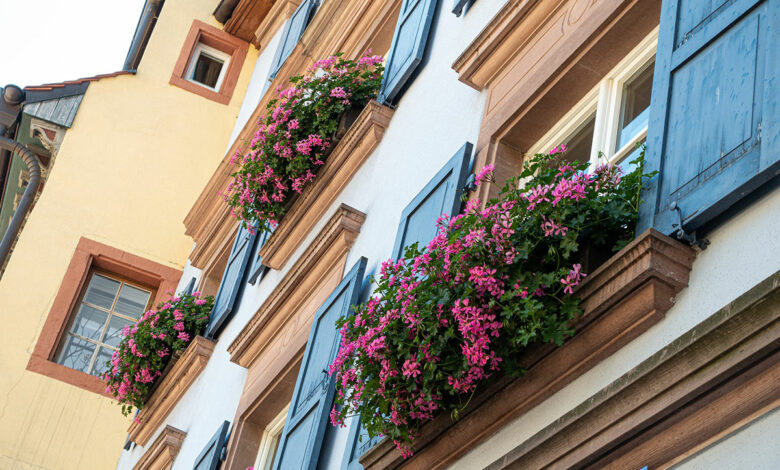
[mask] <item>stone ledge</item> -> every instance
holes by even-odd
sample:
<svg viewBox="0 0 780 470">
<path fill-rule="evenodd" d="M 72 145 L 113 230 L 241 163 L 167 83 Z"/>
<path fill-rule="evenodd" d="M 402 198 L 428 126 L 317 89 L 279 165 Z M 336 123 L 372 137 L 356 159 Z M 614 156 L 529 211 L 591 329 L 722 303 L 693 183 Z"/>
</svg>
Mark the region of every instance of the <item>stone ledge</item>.
<svg viewBox="0 0 780 470">
<path fill-rule="evenodd" d="M 528 411 L 568 384 L 657 323 L 672 305 L 674 296 L 686 286 L 695 254 L 694 250 L 653 230 L 649 229 L 587 277 L 575 293 L 581 298 L 584 312 L 577 322 L 577 333 L 560 348 L 548 344 L 532 346 L 522 356 L 528 373 L 520 378 L 500 378 L 473 398 L 470 406 L 462 413 L 459 421 L 453 422 L 449 416 L 440 416 L 422 428 L 413 456 L 405 461 L 390 439 L 383 440 L 360 459 L 365 470 L 405 468 L 426 470 L 446 467 L 500 429 L 504 425 Z"/>
<path fill-rule="evenodd" d="M 295 263 L 228 348 L 232 361 L 244 367 L 248 367 L 269 347 L 276 331 L 284 326 L 291 317 L 299 310 L 301 305 L 326 275 L 335 265 L 343 263 L 344 257 L 356 239 L 366 215 L 349 206 L 342 204 L 306 250 Z"/>
<path fill-rule="evenodd" d="M 133 468 L 133 470 L 162 470 L 171 468 L 186 436 L 186 433 L 171 426 L 166 426 L 158 437 L 151 445 L 138 462 Z"/>
<path fill-rule="evenodd" d="M 130 440 L 141 446 L 145 446 L 154 433 L 199 375 L 206 365 L 213 351 L 215 343 L 201 336 L 197 336 L 186 349 L 183 354 L 164 376 L 131 425 L 128 430 Z"/>
<path fill-rule="evenodd" d="M 357 119 L 334 149 L 310 186 L 306 188 L 283 217 L 277 228 L 260 251 L 263 264 L 273 269 L 281 269 L 308 234 L 380 142 L 393 114 L 393 110 L 372 100 L 361 112 Z"/>
</svg>

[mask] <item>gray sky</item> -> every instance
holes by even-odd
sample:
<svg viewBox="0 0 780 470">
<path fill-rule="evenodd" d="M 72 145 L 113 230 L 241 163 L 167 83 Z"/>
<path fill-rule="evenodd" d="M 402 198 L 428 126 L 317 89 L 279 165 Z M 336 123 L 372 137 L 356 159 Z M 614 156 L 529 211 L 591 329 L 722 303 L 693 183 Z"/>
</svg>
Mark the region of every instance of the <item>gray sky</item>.
<svg viewBox="0 0 780 470">
<path fill-rule="evenodd" d="M 121 70 L 144 0 L 0 0 L 0 87 L 10 83 L 25 86 L 68 80 Z"/>
</svg>

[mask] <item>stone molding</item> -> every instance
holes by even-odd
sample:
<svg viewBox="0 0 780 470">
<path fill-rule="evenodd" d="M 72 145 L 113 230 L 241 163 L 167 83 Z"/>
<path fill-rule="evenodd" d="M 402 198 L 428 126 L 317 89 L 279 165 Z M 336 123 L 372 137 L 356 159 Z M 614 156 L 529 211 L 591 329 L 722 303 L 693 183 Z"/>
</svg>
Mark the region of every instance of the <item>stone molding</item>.
<svg viewBox="0 0 780 470">
<path fill-rule="evenodd" d="M 522 356 L 528 372 L 521 378 L 501 378 L 473 397 L 471 405 L 461 413 L 461 418 L 455 423 L 448 416 L 440 416 L 422 428 L 413 457 L 405 460 L 390 440 L 383 440 L 360 459 L 366 470 L 405 468 L 410 469 L 435 469 L 447 467 L 509 422 L 525 413 L 568 384 L 657 323 L 672 305 L 674 296 L 687 286 L 690 271 L 695 255 L 694 250 L 653 230 L 647 230 L 585 279 L 576 292 L 582 300 L 583 314 L 576 323 L 577 333 L 560 347 L 548 344 L 531 347 Z"/>
<path fill-rule="evenodd" d="M 393 110 L 372 100 L 363 110 L 330 155 L 314 181 L 296 200 L 282 219 L 279 225 L 260 251 L 263 264 L 273 269 L 281 269 L 302 243 L 323 214 L 329 207 L 378 145 L 381 140 L 393 114 Z"/>
<path fill-rule="evenodd" d="M 196 336 L 178 360 L 163 377 L 131 425 L 128 430 L 130 440 L 141 446 L 145 446 L 156 431 L 196 379 L 205 367 L 215 347 L 215 343 L 201 336 Z"/>
<path fill-rule="evenodd" d="M 167 425 L 134 467 L 133 470 L 167 470 L 171 468 L 186 436 L 186 433 L 171 426 Z"/>
<path fill-rule="evenodd" d="M 313 241 L 265 301 L 229 347 L 228 351 L 231 355 L 231 361 L 247 368 L 270 347 L 274 344 L 273 340 L 288 325 L 291 318 L 295 318 L 296 311 L 302 311 L 300 305 L 306 302 L 313 291 L 337 264 L 343 264 L 345 256 L 358 234 L 366 215 L 349 206 L 342 204 Z"/>
</svg>

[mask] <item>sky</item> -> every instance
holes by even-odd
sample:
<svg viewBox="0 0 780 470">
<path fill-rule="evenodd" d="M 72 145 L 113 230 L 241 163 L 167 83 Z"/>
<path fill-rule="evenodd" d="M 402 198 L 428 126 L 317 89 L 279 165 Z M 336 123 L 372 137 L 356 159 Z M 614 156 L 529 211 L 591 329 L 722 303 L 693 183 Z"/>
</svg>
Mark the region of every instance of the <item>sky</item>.
<svg viewBox="0 0 780 470">
<path fill-rule="evenodd" d="M 22 87 L 69 80 L 121 70 L 145 0 L 0 0 L 0 88 L 11 82 Z"/>
</svg>

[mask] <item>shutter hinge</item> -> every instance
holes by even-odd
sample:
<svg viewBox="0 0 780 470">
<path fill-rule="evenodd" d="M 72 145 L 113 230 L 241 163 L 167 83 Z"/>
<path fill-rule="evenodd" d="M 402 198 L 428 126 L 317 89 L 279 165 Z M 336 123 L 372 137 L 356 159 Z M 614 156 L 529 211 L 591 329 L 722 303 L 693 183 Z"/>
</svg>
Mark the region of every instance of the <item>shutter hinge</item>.
<svg viewBox="0 0 780 470">
<path fill-rule="evenodd" d="M 474 191 L 477 189 L 476 180 L 476 176 L 474 173 L 470 173 L 466 180 L 463 188 L 464 192 L 470 191 Z"/>
<path fill-rule="evenodd" d="M 677 223 L 673 223 L 671 227 L 676 227 L 675 237 L 679 240 L 688 242 L 690 245 L 694 245 L 702 250 L 706 249 L 710 242 L 707 238 L 701 239 L 697 239 L 695 231 L 689 233 L 684 230 L 682 220 L 681 209 L 675 200 L 670 205 L 670 209 L 674 211 L 677 215 Z"/>
</svg>

